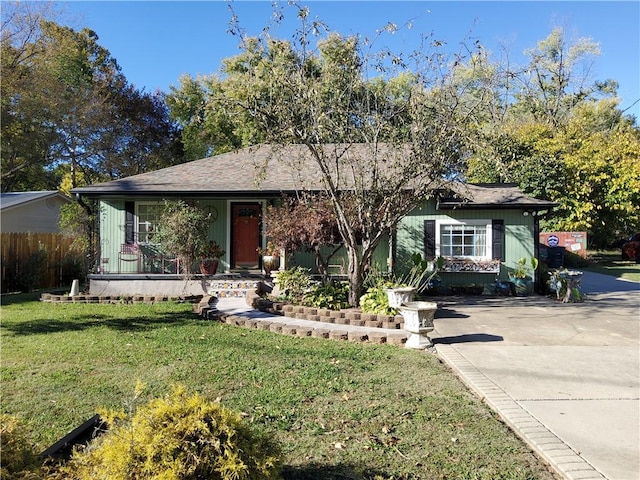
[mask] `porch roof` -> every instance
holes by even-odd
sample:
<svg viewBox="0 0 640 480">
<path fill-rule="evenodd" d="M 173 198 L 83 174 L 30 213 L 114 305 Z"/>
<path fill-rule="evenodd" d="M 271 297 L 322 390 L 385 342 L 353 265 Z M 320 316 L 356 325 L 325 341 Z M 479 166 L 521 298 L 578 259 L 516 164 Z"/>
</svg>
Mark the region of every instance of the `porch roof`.
<svg viewBox="0 0 640 480">
<path fill-rule="evenodd" d="M 528 209 L 534 211 L 539 211 L 554 208 L 558 203 L 538 199 L 530 197 L 525 194 L 514 184 L 459 184 L 454 190 L 441 195 L 437 205 L 439 210 L 443 210 L 459 208 L 474 209 L 500 208 L 505 209 Z"/>
</svg>

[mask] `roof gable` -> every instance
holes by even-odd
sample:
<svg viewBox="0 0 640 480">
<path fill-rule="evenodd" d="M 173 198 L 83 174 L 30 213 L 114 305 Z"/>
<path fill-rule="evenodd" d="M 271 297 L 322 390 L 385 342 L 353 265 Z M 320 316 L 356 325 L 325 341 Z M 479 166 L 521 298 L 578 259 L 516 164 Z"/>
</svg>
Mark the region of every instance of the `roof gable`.
<svg viewBox="0 0 640 480">
<path fill-rule="evenodd" d="M 55 190 L 50 191 L 38 191 L 16 192 L 4 192 L 0 194 L 0 208 L 4 210 L 17 207 L 23 205 L 34 202 L 54 198 L 58 198 L 67 202 L 71 201 L 68 197 Z"/>
</svg>

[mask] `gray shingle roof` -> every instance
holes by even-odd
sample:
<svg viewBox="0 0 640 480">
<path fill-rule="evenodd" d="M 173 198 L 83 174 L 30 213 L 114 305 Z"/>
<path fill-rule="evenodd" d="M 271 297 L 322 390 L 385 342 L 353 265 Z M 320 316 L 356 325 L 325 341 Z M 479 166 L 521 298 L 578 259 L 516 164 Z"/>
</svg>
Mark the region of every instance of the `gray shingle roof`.
<svg viewBox="0 0 640 480">
<path fill-rule="evenodd" d="M 269 146 L 250 147 L 206 158 L 108 182 L 75 189 L 71 192 L 83 195 L 132 194 L 202 194 L 277 193 L 305 188 L 314 190 L 320 188 L 320 176 L 314 164 L 305 160 L 309 157 L 305 146 L 298 145 L 287 147 L 286 152 L 288 158 L 300 158 L 305 164 L 305 168 L 295 172 L 283 164 L 282 155 L 274 154 Z"/>
<path fill-rule="evenodd" d="M 441 196 L 438 205 L 440 209 L 463 208 L 511 208 L 541 210 L 553 208 L 557 203 L 536 199 L 525 195 L 516 185 L 510 184 L 463 184 L 458 187 L 455 193 Z"/>
<path fill-rule="evenodd" d="M 74 189 L 71 192 L 92 197 L 117 196 L 225 196 L 254 195 L 266 196 L 301 190 L 323 190 L 319 168 L 310 155 L 308 148 L 303 145 L 291 145 L 274 150 L 268 145 L 259 145 L 153 171 L 112 181 Z M 457 198 L 441 199 L 440 208 L 486 208 L 490 207 L 509 208 L 550 208 L 556 204 L 527 197 L 514 185 L 464 185 L 459 189 Z M 350 151 L 357 155 L 366 154 L 368 145 L 349 145 Z M 345 145 L 333 144 L 323 148 L 344 151 Z M 289 167 L 291 160 L 299 161 L 301 166 L 298 170 Z M 349 179 L 343 177 L 345 184 L 349 185 Z"/>
<path fill-rule="evenodd" d="M 35 201 L 58 196 L 68 200 L 68 198 L 55 190 L 50 191 L 37 191 L 15 192 L 4 192 L 0 194 L 0 205 L 2 209 L 5 209 Z"/>
</svg>

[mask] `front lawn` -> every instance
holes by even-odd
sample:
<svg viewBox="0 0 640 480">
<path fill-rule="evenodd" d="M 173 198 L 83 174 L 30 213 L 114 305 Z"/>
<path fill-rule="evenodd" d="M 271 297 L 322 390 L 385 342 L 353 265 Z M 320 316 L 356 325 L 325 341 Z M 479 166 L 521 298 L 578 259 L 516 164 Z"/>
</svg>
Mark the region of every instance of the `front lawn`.
<svg viewBox="0 0 640 480">
<path fill-rule="evenodd" d="M 476 397 L 433 355 L 397 347 L 293 337 L 202 320 L 191 312 L 191 305 L 167 303 L 154 305 L 52 304 L 4 296 L 1 311 L 2 365 L 2 412 L 20 416 L 27 424 L 39 449 L 44 449 L 95 413 L 99 407 L 130 408 L 137 379 L 148 385 L 147 399 L 168 394 L 174 384 L 183 384 L 188 391 L 201 393 L 245 414 L 246 421 L 273 434 L 284 450 L 284 479 L 551 479 L 558 478 Z"/>
<path fill-rule="evenodd" d="M 579 267 L 588 271 L 605 274 L 632 281 L 640 282 L 640 265 L 631 260 L 622 260 L 620 251 L 589 251 L 586 264 Z"/>
</svg>

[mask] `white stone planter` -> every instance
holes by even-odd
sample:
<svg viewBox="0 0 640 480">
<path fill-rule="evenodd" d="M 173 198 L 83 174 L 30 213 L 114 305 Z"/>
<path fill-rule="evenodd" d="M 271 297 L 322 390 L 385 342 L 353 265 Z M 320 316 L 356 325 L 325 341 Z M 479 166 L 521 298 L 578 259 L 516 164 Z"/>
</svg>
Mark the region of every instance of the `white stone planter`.
<svg viewBox="0 0 640 480">
<path fill-rule="evenodd" d="M 408 348 L 423 349 L 434 346 L 427 334 L 434 330 L 434 317 L 438 307 L 436 303 L 420 301 L 411 301 L 397 307 L 404 319 L 404 329 L 410 334 L 405 345 Z"/>
<path fill-rule="evenodd" d="M 277 256 L 265 255 L 262 257 L 263 263 L 263 268 L 266 274 L 270 276 L 271 272 L 278 269 L 280 265 L 280 258 Z"/>
<path fill-rule="evenodd" d="M 416 289 L 412 287 L 396 287 L 386 289 L 388 300 L 389 306 L 392 308 L 398 308 L 401 304 L 406 304 L 413 301 L 415 295 Z"/>
</svg>

